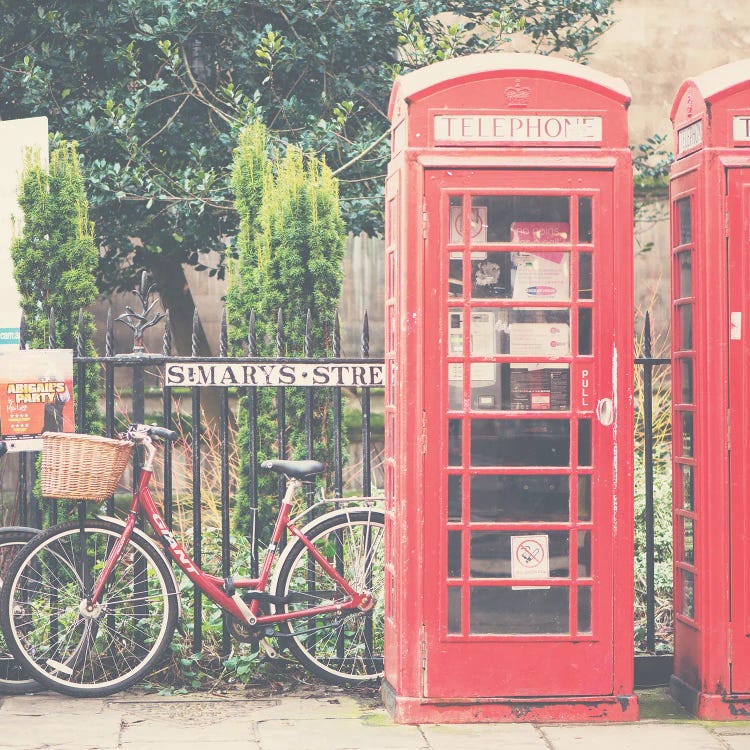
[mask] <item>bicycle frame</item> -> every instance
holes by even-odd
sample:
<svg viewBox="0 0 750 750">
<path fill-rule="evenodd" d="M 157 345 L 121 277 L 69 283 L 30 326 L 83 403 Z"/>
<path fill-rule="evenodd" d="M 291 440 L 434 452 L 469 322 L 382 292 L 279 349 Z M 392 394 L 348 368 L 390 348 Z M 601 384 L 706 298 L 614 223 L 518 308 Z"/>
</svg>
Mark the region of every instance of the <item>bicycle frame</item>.
<svg viewBox="0 0 750 750">
<path fill-rule="evenodd" d="M 225 580 L 202 571 L 174 536 L 158 509 L 149 489 L 152 472 L 152 460 L 155 450 L 152 445 L 146 445 L 148 454 L 141 471 L 138 489 L 134 494 L 125 527 L 109 555 L 94 585 L 88 603 L 91 607 L 99 602 L 105 589 L 108 578 L 122 554 L 132 534 L 139 516 L 143 513 L 176 564 L 205 595 L 223 609 L 241 621 L 260 626 L 321 614 L 354 609 L 368 610 L 372 605 L 371 597 L 352 588 L 298 527 L 289 520 L 295 492 L 304 484 L 299 479 L 290 478 L 277 516 L 269 545 L 258 578 L 237 577 L 232 580 L 233 588 L 259 592 L 265 592 L 273 567 L 279 543 L 285 529 L 304 544 L 319 564 L 347 595 L 348 599 L 328 605 L 322 605 L 285 613 L 258 615 L 260 603 L 257 599 L 246 605 L 238 595 L 231 596 L 224 590 Z"/>
</svg>

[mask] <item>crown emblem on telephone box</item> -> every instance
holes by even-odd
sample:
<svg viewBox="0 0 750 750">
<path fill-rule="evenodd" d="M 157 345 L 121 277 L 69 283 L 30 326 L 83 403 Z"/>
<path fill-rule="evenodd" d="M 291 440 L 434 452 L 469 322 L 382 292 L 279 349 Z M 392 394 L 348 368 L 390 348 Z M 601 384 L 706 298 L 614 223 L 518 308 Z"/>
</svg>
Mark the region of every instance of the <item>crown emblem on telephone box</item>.
<svg viewBox="0 0 750 750">
<path fill-rule="evenodd" d="M 531 88 L 521 85 L 520 79 L 516 78 L 513 86 L 506 87 L 505 92 L 506 102 L 509 107 L 524 107 L 528 106 L 531 93 Z"/>
</svg>

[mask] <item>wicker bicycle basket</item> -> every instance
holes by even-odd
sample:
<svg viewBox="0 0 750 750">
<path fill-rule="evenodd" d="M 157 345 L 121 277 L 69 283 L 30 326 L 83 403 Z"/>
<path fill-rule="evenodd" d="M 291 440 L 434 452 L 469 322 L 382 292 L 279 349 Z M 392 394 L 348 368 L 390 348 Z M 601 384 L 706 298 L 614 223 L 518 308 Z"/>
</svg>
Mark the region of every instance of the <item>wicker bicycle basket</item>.
<svg viewBox="0 0 750 750">
<path fill-rule="evenodd" d="M 124 470 L 132 455 L 134 444 L 129 441 L 117 440 L 84 434 L 45 432 L 43 436 L 41 486 L 42 496 L 61 499 L 101 501 L 114 493 Z"/>
</svg>

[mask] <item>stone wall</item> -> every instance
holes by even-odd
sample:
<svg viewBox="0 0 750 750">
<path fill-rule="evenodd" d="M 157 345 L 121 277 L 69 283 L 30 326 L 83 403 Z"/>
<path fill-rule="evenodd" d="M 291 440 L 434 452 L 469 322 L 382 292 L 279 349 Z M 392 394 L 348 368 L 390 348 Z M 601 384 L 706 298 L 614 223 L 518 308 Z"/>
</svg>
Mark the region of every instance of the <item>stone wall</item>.
<svg viewBox="0 0 750 750">
<path fill-rule="evenodd" d="M 750 56 L 750 6 L 745 1 L 714 4 L 695 0 L 620 0 L 615 6 L 617 22 L 601 39 L 589 64 L 606 73 L 623 78 L 629 85 L 632 95 L 629 117 L 631 145 L 636 146 L 655 134 L 668 136 L 666 144 L 673 151 L 670 111 L 674 97 L 683 80 L 715 67 Z M 669 244 L 669 222 L 666 201 L 662 200 L 644 208 L 636 214 L 634 238 L 634 259 L 636 290 L 636 330 L 641 331 L 643 311 L 651 309 L 655 343 L 668 348 L 670 297 Z M 647 253 L 642 251 L 652 243 Z"/>
</svg>

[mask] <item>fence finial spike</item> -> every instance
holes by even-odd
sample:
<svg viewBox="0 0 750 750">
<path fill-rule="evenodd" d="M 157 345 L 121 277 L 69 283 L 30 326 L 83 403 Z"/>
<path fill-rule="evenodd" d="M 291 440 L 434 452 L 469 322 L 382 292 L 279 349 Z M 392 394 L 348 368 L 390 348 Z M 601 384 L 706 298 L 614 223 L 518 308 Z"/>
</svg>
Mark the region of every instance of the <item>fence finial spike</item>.
<svg viewBox="0 0 750 750">
<path fill-rule="evenodd" d="M 52 349 L 56 348 L 56 324 L 54 308 L 50 308 L 49 321 L 48 346 Z"/>
<path fill-rule="evenodd" d="M 163 335 L 162 344 L 163 354 L 167 356 L 171 355 L 172 342 L 171 321 L 169 310 L 167 310 L 165 314 L 164 332 Z"/>
<path fill-rule="evenodd" d="M 19 349 L 25 350 L 27 346 L 27 331 L 26 318 L 24 313 L 22 311 L 19 327 Z"/>
<path fill-rule="evenodd" d="M 81 357 L 85 356 L 85 338 L 84 315 L 83 309 L 81 308 L 78 315 L 78 324 L 76 344 L 76 348 L 77 356 Z"/>
<path fill-rule="evenodd" d="M 112 313 L 111 305 L 107 311 L 106 329 L 105 338 L 105 356 L 109 357 L 114 355 L 114 333 Z"/>
<path fill-rule="evenodd" d="M 137 312 L 130 306 L 125 306 L 125 313 L 117 317 L 118 321 L 122 322 L 132 330 L 134 339 L 133 348 L 133 353 L 140 353 L 144 351 L 143 340 L 144 331 L 164 318 L 165 313 L 159 311 L 149 321 L 149 316 L 157 301 L 149 302 L 150 298 L 156 288 L 155 284 L 147 285 L 147 272 L 143 271 L 139 287 L 132 292 L 138 297 L 142 307 L 142 312 Z"/>
<path fill-rule="evenodd" d="M 251 310 L 249 319 L 248 330 L 248 356 L 253 357 L 257 356 L 256 320 L 255 311 Z"/>
<path fill-rule="evenodd" d="M 194 309 L 192 324 L 191 347 L 191 356 L 196 357 L 198 354 L 199 338 L 198 333 L 200 322 L 197 308 Z"/>
<path fill-rule="evenodd" d="M 334 311 L 333 351 L 332 353 L 334 357 L 341 357 L 341 341 L 340 318 L 338 310 Z"/>
<path fill-rule="evenodd" d="M 283 356 L 284 348 L 283 324 L 284 322 L 282 308 L 278 308 L 277 321 L 276 346 L 276 353 L 278 357 Z"/>
<path fill-rule="evenodd" d="M 304 357 L 312 357 L 313 342 L 312 344 L 312 313 L 310 308 L 308 308 L 307 312 L 305 328 L 304 345 Z"/>
<path fill-rule="evenodd" d="M 219 355 L 222 357 L 226 357 L 228 352 L 228 337 L 227 312 L 225 305 L 222 309 L 222 313 L 220 325 Z"/>
<path fill-rule="evenodd" d="M 362 352 L 362 357 L 369 357 L 369 345 L 370 341 L 369 324 L 369 320 L 367 310 L 365 310 L 364 314 L 363 323 L 361 344 Z"/>
</svg>

